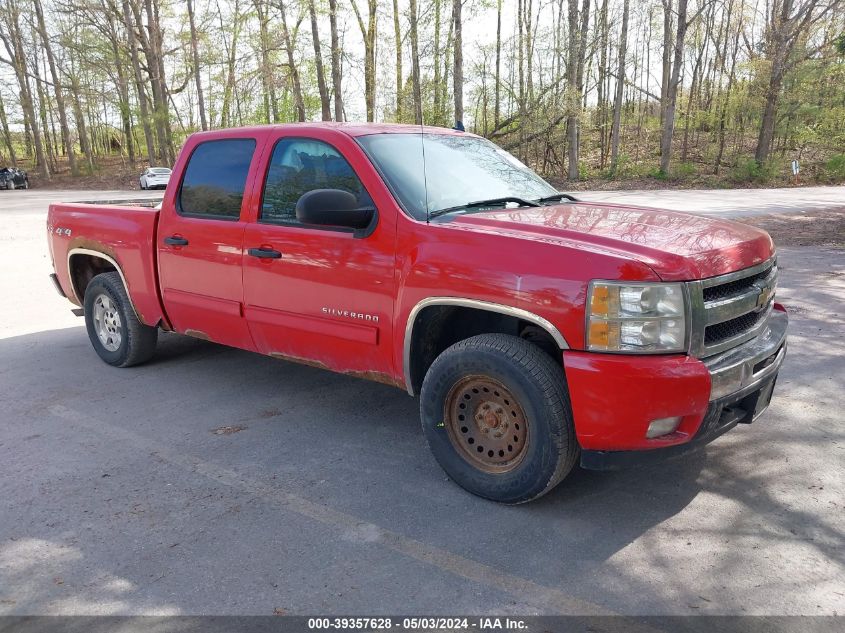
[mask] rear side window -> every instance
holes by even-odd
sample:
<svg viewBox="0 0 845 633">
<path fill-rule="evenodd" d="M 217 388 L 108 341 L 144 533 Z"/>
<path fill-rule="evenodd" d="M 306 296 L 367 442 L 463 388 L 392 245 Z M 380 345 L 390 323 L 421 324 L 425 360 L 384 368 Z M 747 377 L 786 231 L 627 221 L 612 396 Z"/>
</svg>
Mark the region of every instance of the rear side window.
<svg viewBox="0 0 845 633">
<path fill-rule="evenodd" d="M 196 216 L 228 220 L 235 220 L 239 219 L 248 171 L 256 145 L 255 139 L 224 139 L 204 142 L 195 148 L 186 167 L 179 196 L 177 208 L 180 215 Z"/>
</svg>

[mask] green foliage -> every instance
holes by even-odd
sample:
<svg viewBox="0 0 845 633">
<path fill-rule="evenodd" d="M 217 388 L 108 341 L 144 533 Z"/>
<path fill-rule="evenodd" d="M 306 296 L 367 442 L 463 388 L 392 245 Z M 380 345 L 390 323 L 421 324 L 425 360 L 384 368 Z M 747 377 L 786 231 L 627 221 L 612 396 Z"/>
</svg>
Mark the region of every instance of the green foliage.
<svg viewBox="0 0 845 633">
<path fill-rule="evenodd" d="M 845 154 L 837 154 L 829 159 L 823 166 L 821 169 L 821 177 L 828 182 L 841 182 L 845 181 Z"/>
<path fill-rule="evenodd" d="M 681 162 L 674 167 L 671 174 L 674 179 L 689 179 L 697 175 L 697 170 L 694 164 L 690 162 Z"/>
<path fill-rule="evenodd" d="M 841 56 L 845 56 L 845 33 L 841 34 L 835 41 L 834 45 L 837 51 Z"/>
<path fill-rule="evenodd" d="M 761 166 L 756 160 L 752 158 L 740 160 L 733 168 L 730 173 L 730 179 L 736 183 L 744 183 L 763 184 L 772 180 L 777 174 L 777 166 L 774 161 L 768 161 Z"/>
</svg>

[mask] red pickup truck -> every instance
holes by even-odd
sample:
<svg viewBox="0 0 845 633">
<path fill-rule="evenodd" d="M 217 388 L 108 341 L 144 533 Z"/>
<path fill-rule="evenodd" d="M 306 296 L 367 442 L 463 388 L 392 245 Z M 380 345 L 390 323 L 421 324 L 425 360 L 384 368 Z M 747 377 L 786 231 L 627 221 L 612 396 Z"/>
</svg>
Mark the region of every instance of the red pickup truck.
<svg viewBox="0 0 845 633">
<path fill-rule="evenodd" d="M 767 407 L 786 348 L 787 313 L 774 299 L 778 270 L 772 241 L 765 232 L 738 223 L 663 210 L 581 202 L 553 188 L 513 156 L 481 137 L 455 130 L 372 124 L 293 124 L 196 133 L 186 141 L 160 209 L 58 203 L 50 207 L 47 226 L 56 288 L 83 310 L 92 346 L 105 362 L 121 368 L 141 363 L 153 356 L 159 328 L 394 385 L 419 395 L 423 431 L 436 459 L 454 481 L 475 494 L 506 503 L 526 502 L 551 490 L 576 464 L 595 469 L 680 454 L 708 442 L 738 423 L 750 423 Z"/>
</svg>

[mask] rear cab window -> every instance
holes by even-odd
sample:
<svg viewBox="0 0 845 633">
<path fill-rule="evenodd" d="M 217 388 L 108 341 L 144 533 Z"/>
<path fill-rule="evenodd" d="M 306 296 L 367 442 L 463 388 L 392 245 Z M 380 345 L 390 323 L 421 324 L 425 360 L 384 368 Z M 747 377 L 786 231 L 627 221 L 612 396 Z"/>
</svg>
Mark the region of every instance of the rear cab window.
<svg viewBox="0 0 845 633">
<path fill-rule="evenodd" d="M 239 219 L 249 170 L 256 146 L 256 139 L 222 139 L 205 141 L 195 147 L 188 161 L 177 198 L 176 210 L 179 215 L 190 217 L 235 221 Z"/>
</svg>

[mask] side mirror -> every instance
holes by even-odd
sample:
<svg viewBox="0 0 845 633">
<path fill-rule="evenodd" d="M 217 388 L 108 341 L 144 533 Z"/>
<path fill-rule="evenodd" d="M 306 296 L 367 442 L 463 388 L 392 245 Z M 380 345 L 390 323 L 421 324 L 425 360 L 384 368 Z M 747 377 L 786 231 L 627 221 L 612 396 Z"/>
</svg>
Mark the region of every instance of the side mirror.
<svg viewBox="0 0 845 633">
<path fill-rule="evenodd" d="M 354 229 L 365 229 L 370 226 L 376 211 L 373 207 L 359 207 L 356 197 L 352 194 L 346 191 L 334 189 L 317 189 L 303 194 L 297 202 L 295 209 L 297 219 L 304 224 L 320 225 L 342 227 Z"/>
</svg>

